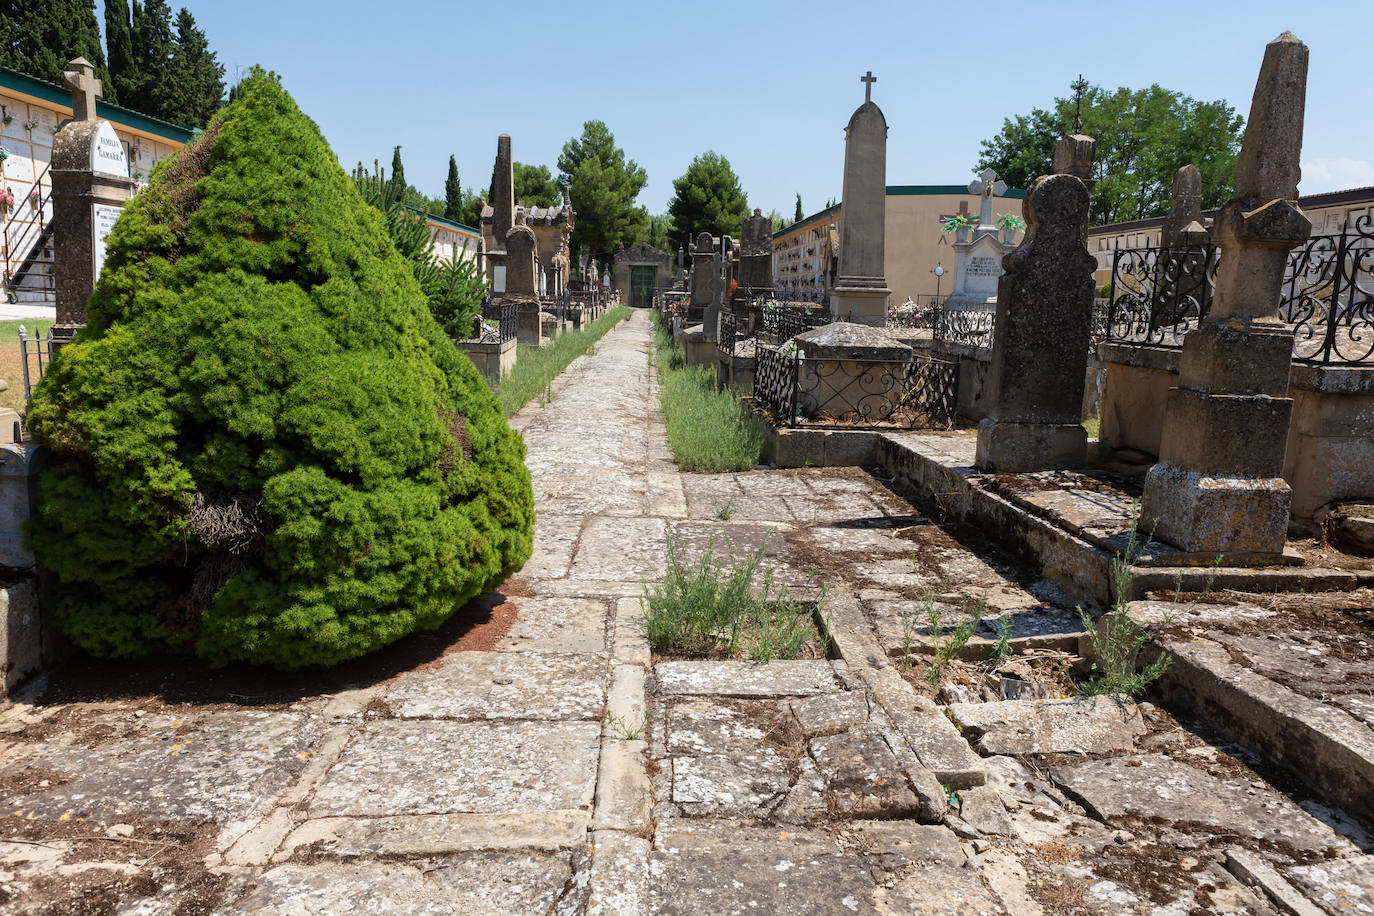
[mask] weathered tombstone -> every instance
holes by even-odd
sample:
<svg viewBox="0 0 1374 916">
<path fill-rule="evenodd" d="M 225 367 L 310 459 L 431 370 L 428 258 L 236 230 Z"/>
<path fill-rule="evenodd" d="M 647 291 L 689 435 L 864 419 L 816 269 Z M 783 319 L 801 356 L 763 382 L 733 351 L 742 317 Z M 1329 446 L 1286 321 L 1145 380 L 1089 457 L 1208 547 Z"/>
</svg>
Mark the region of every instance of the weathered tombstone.
<svg viewBox="0 0 1374 916">
<path fill-rule="evenodd" d="M 890 291 L 885 278 L 885 171 L 887 126 L 883 113 L 871 99 L 871 84 L 877 80 L 870 72 L 860 80 L 865 83 L 865 102 L 854 112 L 846 128 L 846 147 L 841 209 L 840 249 L 837 281 L 830 294 L 831 314 L 840 320 L 876 326 L 885 326 Z"/>
<path fill-rule="evenodd" d="M 509 135 L 501 134 L 498 138 L 498 147 L 494 162 L 492 183 L 494 194 L 490 205 L 492 209 L 491 219 L 492 249 L 486 253 L 486 263 L 493 292 L 499 295 L 506 293 L 509 287 L 507 257 L 505 243 L 506 237 L 515 224 L 511 139 Z"/>
<path fill-rule="evenodd" d="M 1309 49 L 1288 31 L 1267 45 L 1236 169 L 1235 196 L 1216 216 L 1213 233 L 1221 253 L 1211 313 L 1185 339 L 1177 385 L 1168 394 L 1159 462 L 1149 471 L 1141 501 L 1140 528 L 1190 553 L 1214 556 L 1237 554 L 1278 559 L 1284 547 L 1292 493 L 1282 474 L 1293 401 L 1287 396 L 1294 332 L 1277 318 L 1288 252 L 1308 236 L 1312 223 L 1296 205 Z"/>
<path fill-rule="evenodd" d="M 692 268 L 690 282 L 691 292 L 689 306 L 693 311 L 704 310 L 711 300 L 711 283 L 714 272 L 714 240 L 711 233 L 703 231 L 699 235 L 692 253 Z"/>
<path fill-rule="evenodd" d="M 983 170 L 968 186 L 969 193 L 980 196 L 980 211 L 978 225 L 967 240 L 955 242 L 953 246 L 956 253 L 954 288 L 945 303 L 946 307 L 954 310 L 986 307 L 997 295 L 999 280 L 1002 274 L 1002 260 L 1012 246 L 1004 242 L 993 219 L 993 198 L 1003 196 L 1009 188 L 991 168 Z"/>
<path fill-rule="evenodd" d="M 52 179 L 54 267 L 57 321 L 52 331 L 55 344 L 67 343 L 86 322 L 86 306 L 105 258 L 105 238 L 133 191 L 124 149 L 109 122 L 96 118 L 96 99 L 101 93 L 101 82 L 93 77 L 93 66 L 83 58 L 76 58 L 64 74 L 64 84 L 72 91 L 73 119 L 64 122 L 54 137 L 51 166 Z"/>
<path fill-rule="evenodd" d="M 755 209 L 753 215 L 743 220 L 741 250 L 738 284 L 740 288 L 754 294 L 772 289 L 772 222 L 770 218 L 761 214 L 761 209 Z"/>
<path fill-rule="evenodd" d="M 1063 137 L 1058 141 L 1053 153 L 1053 173 L 1071 175 L 1081 180 L 1090 193 L 1095 183 L 1092 174 L 1095 159 L 1096 139 L 1080 134 L 1071 134 Z"/>
<path fill-rule="evenodd" d="M 1022 206 L 1028 229 L 1020 246 L 1005 257 L 998 290 L 992 358 L 987 385 L 990 402 L 989 416 L 979 423 L 975 464 L 980 471 L 1021 472 L 1079 465 L 1085 460 L 1087 435 L 1081 417 L 1090 335 L 1096 261 L 1086 246 L 1089 194 L 1084 182 L 1071 175 L 1050 175 L 1034 180 Z"/>
<path fill-rule="evenodd" d="M 732 247 L 731 236 L 722 236 L 721 250 L 714 254 L 709 285 L 711 296 L 704 313 L 702 327 L 704 341 L 714 342 L 718 340 L 719 319 L 725 303 L 725 293 L 729 280 L 729 258 L 728 254 Z"/>
<path fill-rule="evenodd" d="M 1170 209 L 1161 228 L 1160 249 L 1165 249 L 1200 244 L 1206 241 L 1207 231 L 1203 225 L 1202 206 L 1202 188 L 1200 172 L 1195 165 L 1189 164 L 1178 169 L 1174 177 L 1170 199 Z"/>
<path fill-rule="evenodd" d="M 533 231 L 526 225 L 516 225 L 505 234 L 505 244 L 508 266 L 506 295 L 510 298 L 524 298 L 536 296 L 535 239 Z"/>
</svg>

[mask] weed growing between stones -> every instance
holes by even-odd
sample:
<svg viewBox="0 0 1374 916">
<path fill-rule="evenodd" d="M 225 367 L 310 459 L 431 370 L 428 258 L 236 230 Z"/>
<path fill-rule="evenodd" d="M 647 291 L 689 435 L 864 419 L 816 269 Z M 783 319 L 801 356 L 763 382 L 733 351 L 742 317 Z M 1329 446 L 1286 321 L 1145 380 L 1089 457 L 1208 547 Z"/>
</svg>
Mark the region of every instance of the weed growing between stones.
<svg viewBox="0 0 1374 916">
<path fill-rule="evenodd" d="M 1124 551 L 1111 561 L 1114 591 L 1113 606 L 1096 621 L 1080 606 L 1077 611 L 1092 644 L 1096 660 L 1088 676 L 1076 681 L 1075 686 L 1085 695 L 1123 694 L 1138 696 L 1168 671 L 1173 658 L 1164 652 L 1147 665 L 1140 666 L 1140 653 L 1152 638 L 1152 632 L 1131 619 L 1127 612 L 1127 605 L 1135 575 L 1132 568 L 1141 547 L 1151 542 L 1153 530 L 1141 545 L 1137 540 L 1138 505 L 1132 508 L 1130 534 Z"/>
<path fill-rule="evenodd" d="M 946 667 L 959 656 L 976 630 L 985 609 L 985 601 L 981 599 L 972 615 L 947 632 L 941 625 L 941 612 L 935 601 L 936 590 L 930 589 L 924 600 L 933 655 L 926 678 L 933 686 L 938 684 Z"/>
<path fill-rule="evenodd" d="M 757 425 L 743 418 L 738 395 L 733 389 L 716 390 L 714 369 L 701 366 L 687 366 L 682 348 L 676 344 L 659 316 L 655 313 L 655 361 L 660 377 L 660 396 L 669 444 L 676 462 L 682 470 L 712 473 L 751 470 L 760 462 L 763 440 Z"/>
<path fill-rule="evenodd" d="M 609 710 L 605 714 L 603 729 L 608 735 L 625 740 L 636 740 L 640 738 L 648 727 L 652 714 L 650 709 L 646 707 L 640 721 L 636 723 L 629 722 L 623 717 Z"/>
<path fill-rule="evenodd" d="M 631 308 L 619 306 L 610 310 L 581 329 L 560 335 L 544 348 L 520 346 L 516 364 L 509 374 L 493 387 L 505 416 L 510 417 L 531 400 L 539 396 L 541 406 L 545 406 L 552 398 L 551 383 L 577 357 L 587 354 L 601 338 L 620 322 L 631 317 Z"/>
<path fill-rule="evenodd" d="M 681 656 L 739 658 L 762 661 L 777 659 L 797 659 L 812 650 L 819 656 L 819 638 L 809 607 L 794 600 L 785 586 L 775 585 L 773 568 L 762 562 L 767 541 L 742 559 L 735 559 L 732 549 L 718 556 L 713 536 L 696 563 L 683 562 L 680 542 L 670 533 L 667 542 L 668 563 L 661 584 L 646 585 L 642 600 L 650 645 L 656 652 Z"/>
</svg>

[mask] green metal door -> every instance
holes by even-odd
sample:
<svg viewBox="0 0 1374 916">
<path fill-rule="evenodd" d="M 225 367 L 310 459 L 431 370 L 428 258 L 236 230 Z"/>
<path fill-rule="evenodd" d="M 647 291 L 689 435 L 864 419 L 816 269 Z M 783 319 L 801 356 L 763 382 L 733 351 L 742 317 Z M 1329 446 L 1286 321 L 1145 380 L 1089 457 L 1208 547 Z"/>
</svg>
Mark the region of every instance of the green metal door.
<svg viewBox="0 0 1374 916">
<path fill-rule="evenodd" d="M 630 266 L 630 289 L 629 306 L 639 308 L 647 308 L 652 307 L 656 269 L 652 266 Z"/>
</svg>

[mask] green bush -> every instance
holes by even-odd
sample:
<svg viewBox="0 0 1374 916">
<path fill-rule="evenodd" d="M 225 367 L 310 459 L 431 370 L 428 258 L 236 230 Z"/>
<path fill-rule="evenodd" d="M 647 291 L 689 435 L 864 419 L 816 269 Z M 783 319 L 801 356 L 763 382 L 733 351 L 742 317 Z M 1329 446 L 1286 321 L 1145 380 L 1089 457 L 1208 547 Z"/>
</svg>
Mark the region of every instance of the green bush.
<svg viewBox="0 0 1374 916">
<path fill-rule="evenodd" d="M 50 599 L 62 628 L 77 644 L 102 657 L 191 652 L 216 665 L 239 661 L 289 668 L 337 663 L 440 623 L 475 595 L 523 566 L 532 547 L 533 499 L 522 439 L 505 424 L 496 399 L 469 360 L 455 349 L 431 315 L 410 268 L 388 238 L 380 214 L 365 204 L 315 126 L 270 75 L 255 69 L 203 135 L 155 170 L 148 187 L 130 203 L 109 237 L 107 261 L 89 307 L 90 324 L 59 355 L 36 392 L 29 423 L 39 439 L 56 451 L 56 465 L 43 477 L 40 511 L 29 527 L 29 543 L 57 582 Z"/>
</svg>

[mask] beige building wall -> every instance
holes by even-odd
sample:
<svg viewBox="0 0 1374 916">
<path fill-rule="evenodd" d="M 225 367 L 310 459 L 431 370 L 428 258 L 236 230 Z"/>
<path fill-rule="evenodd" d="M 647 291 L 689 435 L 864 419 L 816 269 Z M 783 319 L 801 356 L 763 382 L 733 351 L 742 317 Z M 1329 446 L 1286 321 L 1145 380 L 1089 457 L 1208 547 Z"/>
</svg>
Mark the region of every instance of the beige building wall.
<svg viewBox="0 0 1374 916">
<path fill-rule="evenodd" d="M 927 294 L 949 295 L 953 288 L 955 258 L 953 234 L 942 232 L 942 218 L 964 212 L 976 218 L 981 200 L 959 185 L 889 186 L 885 198 L 885 275 L 894 305 Z M 837 204 L 773 234 L 775 288 L 780 296 L 816 291 L 822 302 L 835 261 L 841 208 Z M 1006 196 L 993 199 L 993 218 L 1006 212 L 1020 217 L 1024 190 L 1011 189 Z M 933 270 L 939 265 L 946 270 L 938 285 Z M 1017 232 L 1014 240 L 1019 243 L 1023 235 Z"/>
</svg>

